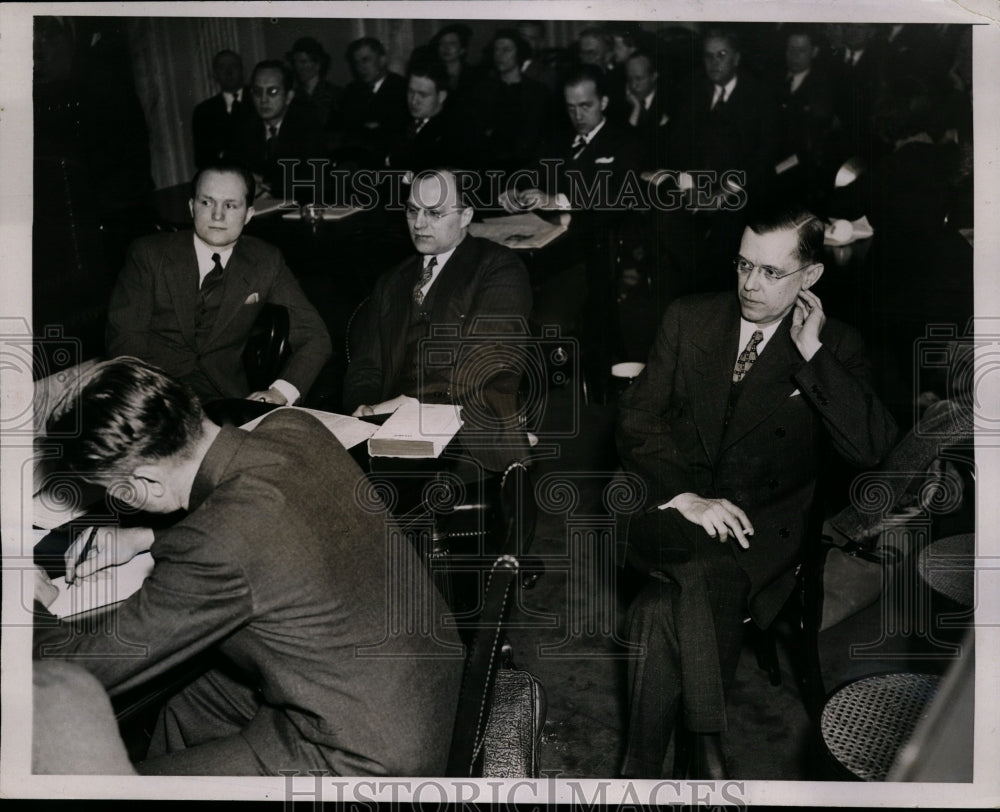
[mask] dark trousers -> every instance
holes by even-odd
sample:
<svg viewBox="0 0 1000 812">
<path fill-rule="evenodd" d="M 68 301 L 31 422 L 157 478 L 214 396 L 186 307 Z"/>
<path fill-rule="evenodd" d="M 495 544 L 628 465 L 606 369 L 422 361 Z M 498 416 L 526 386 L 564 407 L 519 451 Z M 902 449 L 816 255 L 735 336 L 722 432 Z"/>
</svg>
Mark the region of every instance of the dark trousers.
<svg viewBox="0 0 1000 812">
<path fill-rule="evenodd" d="M 631 777 L 662 777 L 663 763 L 679 713 L 689 731 L 707 733 L 726 730 L 725 694 L 732 682 L 738 664 L 750 582 L 737 563 L 731 541 L 723 544 L 703 534 L 688 562 L 663 564 L 663 571 L 654 573 L 631 605 L 626 620 L 628 643 L 642 647 L 643 655 L 629 662 L 628 684 L 629 720 L 623 775 Z"/>
</svg>

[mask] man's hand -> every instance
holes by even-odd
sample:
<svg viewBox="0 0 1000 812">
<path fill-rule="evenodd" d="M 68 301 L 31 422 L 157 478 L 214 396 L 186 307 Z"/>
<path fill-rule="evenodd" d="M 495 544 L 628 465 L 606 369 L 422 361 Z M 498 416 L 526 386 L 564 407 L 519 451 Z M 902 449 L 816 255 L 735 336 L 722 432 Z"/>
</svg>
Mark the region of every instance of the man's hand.
<svg viewBox="0 0 1000 812">
<path fill-rule="evenodd" d="M 793 319 L 790 329 L 790 336 L 805 360 L 809 362 L 821 345 L 819 334 L 826 320 L 821 301 L 815 294 L 803 288 L 800 292 L 794 308 Z"/>
<path fill-rule="evenodd" d="M 534 210 L 540 207 L 548 207 L 550 202 L 549 196 L 539 189 L 531 188 L 520 192 L 511 190 L 501 195 L 500 202 L 505 211 L 509 213 L 515 213 Z"/>
<path fill-rule="evenodd" d="M 252 393 L 245 398 L 254 401 L 265 402 L 281 406 L 288 404 L 285 396 L 275 388 L 273 387 L 265 391 L 258 391 Z"/>
<path fill-rule="evenodd" d="M 374 415 L 374 410 L 371 405 L 361 404 L 352 412 L 351 416 L 356 417 L 365 417 Z"/>
<path fill-rule="evenodd" d="M 35 566 L 34 589 L 34 600 L 47 608 L 55 601 L 59 594 L 58 588 L 52 584 L 45 571 L 41 567 Z"/>
<path fill-rule="evenodd" d="M 690 522 L 701 525 L 710 536 L 717 537 L 720 542 L 725 542 L 731 533 L 743 549 L 748 549 L 750 545 L 746 536 L 754 533 L 753 527 L 744 511 L 726 499 L 710 499 L 701 497 L 693 493 L 683 493 L 674 498 L 672 505 Z"/>
<path fill-rule="evenodd" d="M 153 530 L 146 528 L 98 527 L 93 541 L 84 560 L 78 561 L 87 543 L 92 528 L 86 528 L 78 535 L 65 554 L 66 574 L 66 583 L 71 583 L 78 577 L 85 577 L 101 569 L 126 563 L 139 553 L 149 550 L 154 540 Z"/>
</svg>

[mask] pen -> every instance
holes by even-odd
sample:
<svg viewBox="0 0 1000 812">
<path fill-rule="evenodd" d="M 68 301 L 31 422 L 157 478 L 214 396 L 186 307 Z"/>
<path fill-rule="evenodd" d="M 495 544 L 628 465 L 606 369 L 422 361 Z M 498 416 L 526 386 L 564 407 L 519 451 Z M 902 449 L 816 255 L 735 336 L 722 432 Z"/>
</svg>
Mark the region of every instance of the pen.
<svg viewBox="0 0 1000 812">
<path fill-rule="evenodd" d="M 95 525 L 90 532 L 83 548 L 73 567 L 73 574 L 75 579 L 76 570 L 84 560 L 88 557 L 97 533 L 97 528 Z"/>
</svg>

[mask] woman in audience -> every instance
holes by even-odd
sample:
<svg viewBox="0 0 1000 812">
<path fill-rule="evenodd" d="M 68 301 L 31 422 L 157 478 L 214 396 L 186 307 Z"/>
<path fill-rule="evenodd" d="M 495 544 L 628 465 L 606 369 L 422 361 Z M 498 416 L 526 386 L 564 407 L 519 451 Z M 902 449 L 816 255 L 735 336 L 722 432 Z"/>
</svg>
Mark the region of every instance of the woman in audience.
<svg viewBox="0 0 1000 812">
<path fill-rule="evenodd" d="M 296 100 L 307 104 L 313 108 L 324 130 L 329 130 L 334 120 L 343 89 L 326 80 L 325 76 L 329 67 L 330 58 L 318 41 L 311 37 L 303 37 L 296 40 L 286 57 L 293 69 L 296 79 L 294 90 Z"/>
<path fill-rule="evenodd" d="M 443 65 L 448 77 L 448 105 L 452 110 L 461 106 L 482 79 L 482 73 L 477 67 L 469 65 L 466 60 L 472 32 L 467 25 L 456 23 L 446 26 L 438 31 L 431 41 L 428 55 L 435 56 Z"/>
<path fill-rule="evenodd" d="M 477 88 L 470 113 L 471 129 L 469 141 L 471 153 L 468 159 L 477 168 L 492 168 L 512 171 L 530 164 L 539 154 L 543 140 L 550 130 L 548 90 L 541 83 L 522 76 L 521 66 L 530 54 L 530 47 L 515 29 L 499 29 L 491 42 L 493 72 Z"/>
</svg>

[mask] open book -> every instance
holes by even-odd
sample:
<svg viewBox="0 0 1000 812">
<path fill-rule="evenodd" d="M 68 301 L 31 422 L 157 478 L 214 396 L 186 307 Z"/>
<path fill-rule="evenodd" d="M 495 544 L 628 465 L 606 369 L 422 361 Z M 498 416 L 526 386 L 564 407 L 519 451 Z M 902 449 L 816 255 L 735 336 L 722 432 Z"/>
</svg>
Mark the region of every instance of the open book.
<svg viewBox="0 0 1000 812">
<path fill-rule="evenodd" d="M 448 404 L 422 404 L 413 398 L 405 397 L 389 419 L 368 439 L 368 451 L 371 456 L 437 458 L 462 426 L 460 407 Z"/>
</svg>

